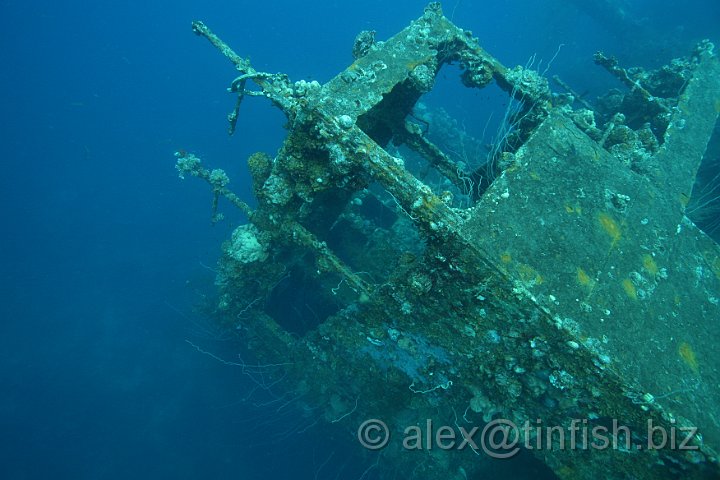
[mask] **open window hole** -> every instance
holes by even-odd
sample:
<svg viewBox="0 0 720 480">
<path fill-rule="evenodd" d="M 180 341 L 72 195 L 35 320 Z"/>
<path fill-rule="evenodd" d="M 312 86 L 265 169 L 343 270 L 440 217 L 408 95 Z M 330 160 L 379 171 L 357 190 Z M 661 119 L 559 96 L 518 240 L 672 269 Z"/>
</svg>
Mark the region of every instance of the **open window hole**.
<svg viewBox="0 0 720 480">
<path fill-rule="evenodd" d="M 715 128 L 698 171 L 690 200 L 686 208 L 686 214 L 697 226 L 716 241 L 720 243 L 720 122 L 716 122 Z"/>
<path fill-rule="evenodd" d="M 359 276 L 374 284 L 381 284 L 387 282 L 400 257 L 405 254 L 420 255 L 424 249 L 424 244 L 416 227 L 408 215 L 404 213 L 398 203 L 377 183 L 373 183 L 366 189 L 357 193 L 332 227 L 327 238 L 327 246 Z"/>
<path fill-rule="evenodd" d="M 408 81 L 398 84 L 372 109 L 357 119 L 357 125 L 379 145 L 393 155 L 401 157 L 411 173 L 434 184 L 436 194 L 442 193 L 444 198 L 452 197 L 451 205 L 461 208 L 471 206 L 480 197 L 504 167 L 505 152 L 514 152 L 520 145 L 515 131 L 526 112 L 523 103 L 516 100 L 493 83 L 482 89 L 467 88 L 461 81 L 462 70 L 457 65 L 444 65 L 438 74 L 432 90 L 423 95 Z M 402 144 L 410 142 L 417 153 L 409 154 Z M 415 133 L 405 134 L 405 122 L 415 125 L 411 128 Z M 444 183 L 441 177 L 451 180 L 449 186 Z M 438 150 L 443 153 L 439 156 L 433 153 Z"/>
<path fill-rule="evenodd" d="M 403 128 L 405 118 L 411 113 L 421 94 L 412 84 L 409 79 L 394 86 L 391 91 L 385 94 L 380 102 L 364 114 L 358 117 L 357 124 L 368 136 L 382 148 L 386 148 L 397 131 Z"/>
<path fill-rule="evenodd" d="M 422 97 L 408 117 L 408 121 L 416 124 L 430 142 L 439 148 L 457 167 L 457 179 L 446 181 L 434 177 L 448 177 L 431 167 L 428 183 L 437 194 L 446 191 L 452 193 L 453 207 L 464 208 L 470 206 L 479 198 L 500 172 L 503 166 L 501 162 L 503 151 L 513 151 L 518 147 L 512 144 L 516 120 L 524 106 L 493 83 L 482 89 L 469 88 L 460 83 L 461 69 L 454 65 L 444 65 L 438 75 L 434 88 Z M 421 169 L 412 172 L 418 175 L 425 173 Z M 417 162 L 411 161 L 411 166 Z"/>
<path fill-rule="evenodd" d="M 286 275 L 273 289 L 266 303 L 265 310 L 275 321 L 284 330 L 302 337 L 316 328 L 330 316 L 338 312 L 341 308 L 332 294 L 332 289 L 320 277 L 312 274 L 314 262 L 311 255 L 307 254 L 295 264 L 289 267 Z"/>
</svg>

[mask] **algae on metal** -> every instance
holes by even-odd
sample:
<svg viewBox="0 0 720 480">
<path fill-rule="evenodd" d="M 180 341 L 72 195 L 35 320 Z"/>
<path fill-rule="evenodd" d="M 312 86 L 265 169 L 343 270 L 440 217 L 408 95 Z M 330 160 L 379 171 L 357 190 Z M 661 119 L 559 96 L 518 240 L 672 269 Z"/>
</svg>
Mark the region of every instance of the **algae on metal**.
<svg viewBox="0 0 720 480">
<path fill-rule="evenodd" d="M 633 446 L 646 441 L 647 421 L 665 429 L 698 428 L 701 434 L 688 439 L 695 449 L 529 449 L 561 478 L 596 478 L 600 470 L 609 478 L 714 478 L 718 476 L 720 382 L 715 340 L 720 338 L 720 247 L 688 219 L 684 211 L 720 108 L 720 65 L 709 42 L 675 65 L 685 82 L 675 93 L 662 95 L 663 75 L 631 78 L 606 55 L 597 61 L 632 87 L 594 111 L 570 93 L 552 93 L 544 77 L 526 67 L 507 68 L 481 48 L 472 34 L 453 25 L 433 2 L 419 19 L 387 41 L 375 41 L 374 32 L 362 32 L 352 50 L 356 61 L 325 85 L 257 71 L 200 21 L 192 27 L 230 59 L 240 74 L 230 85 L 238 100 L 229 120 L 233 133 L 242 100 L 249 95 L 267 97 L 288 117 L 288 138 L 274 157 L 259 153 L 248 159 L 258 206 L 253 210 L 229 190 L 224 172 L 206 170 L 196 155 L 178 152 L 178 171 L 210 182 L 216 198 L 225 197 L 248 215 L 250 224 L 239 227 L 225 246 L 217 281 L 220 291 L 215 313 L 262 362 L 285 365 L 279 383 L 321 411 L 325 423 L 352 438 L 360 422 L 370 418 L 384 418 L 393 433 L 426 419 L 450 426 L 481 426 L 499 416 L 521 425 L 528 419 L 569 428 L 574 418 L 602 428 L 614 419 L 631 428 Z M 519 102 L 510 130 L 485 164 L 471 169 L 431 142 L 413 112 L 420 97 L 432 89 L 441 66 L 459 63 L 465 86 L 480 89 L 493 82 Z M 382 453 L 382 462 L 420 478 L 467 478 L 494 468 L 491 459 L 476 449 L 408 451 L 392 440 Z M 404 143 L 447 180 L 443 191 L 434 191 L 390 148 Z M 456 200 L 461 194 L 472 198 L 469 209 Z M 250 81 L 261 90 L 245 90 Z M 289 320 L 293 305 L 300 314 Z"/>
</svg>

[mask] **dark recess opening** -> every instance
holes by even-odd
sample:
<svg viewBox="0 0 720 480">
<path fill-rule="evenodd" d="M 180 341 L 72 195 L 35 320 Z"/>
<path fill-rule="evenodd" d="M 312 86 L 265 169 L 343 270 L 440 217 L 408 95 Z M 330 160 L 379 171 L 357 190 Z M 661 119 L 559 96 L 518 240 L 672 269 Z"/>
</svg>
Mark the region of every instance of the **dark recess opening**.
<svg viewBox="0 0 720 480">
<path fill-rule="evenodd" d="M 404 119 L 412 110 L 421 95 L 413 86 L 409 80 L 396 85 L 376 106 L 357 119 L 357 125 L 380 146 L 384 148 L 391 140 L 396 129 L 404 128 Z"/>
<path fill-rule="evenodd" d="M 290 267 L 288 274 L 272 291 L 266 303 L 266 312 L 285 330 L 301 337 L 310 331 L 318 327 L 324 320 L 338 311 L 339 307 L 329 296 L 321 293 L 329 290 L 327 286 L 318 281 L 318 278 L 307 273 L 314 271 L 314 266 L 309 264 L 301 265 L 296 264 Z"/>
</svg>

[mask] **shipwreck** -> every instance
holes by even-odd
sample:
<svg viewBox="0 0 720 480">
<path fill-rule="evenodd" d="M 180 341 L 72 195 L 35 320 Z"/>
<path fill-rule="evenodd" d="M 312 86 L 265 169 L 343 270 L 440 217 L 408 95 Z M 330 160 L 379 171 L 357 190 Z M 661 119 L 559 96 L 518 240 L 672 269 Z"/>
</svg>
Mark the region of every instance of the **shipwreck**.
<svg viewBox="0 0 720 480">
<path fill-rule="evenodd" d="M 546 78 L 529 67 L 508 68 L 482 48 L 470 32 L 456 27 L 433 2 L 416 21 L 386 41 L 375 40 L 374 32 L 361 32 L 352 49 L 355 61 L 327 83 L 292 81 L 285 75 L 258 71 L 200 21 L 192 27 L 232 62 L 238 74 L 229 87 L 237 102 L 229 118 L 231 134 L 247 96 L 269 99 L 287 117 L 287 137 L 277 154 L 255 153 L 248 160 L 258 207 L 252 208 L 231 190 L 226 173 L 206 168 L 193 153 L 176 153 L 178 171 L 208 181 L 216 204 L 224 198 L 247 214 L 248 223 L 237 227 L 224 246 L 218 269 L 217 320 L 236 333 L 238 342 L 264 364 L 282 365 L 273 381 L 301 395 L 326 423 L 352 440 L 364 420 L 382 417 L 390 435 L 400 435 L 407 426 L 430 418 L 439 425 L 482 428 L 501 418 L 519 427 L 529 420 L 572 430 L 578 423 L 612 432 L 609 448 L 561 448 L 559 435 L 540 449 L 537 429 L 518 429 L 515 445 L 538 458 L 560 478 L 639 478 L 720 478 L 720 353 L 720 249 L 716 241 L 687 216 L 697 175 L 716 127 L 720 103 L 720 62 L 712 44 L 705 41 L 687 56 L 657 70 L 623 69 L 614 58 L 598 53 L 596 63 L 625 84 L 592 105 L 557 78 L 555 93 Z M 417 107 L 422 96 L 433 89 L 438 71 L 447 63 L 461 67 L 461 84 L 477 90 L 496 83 L 516 106 L 508 110 L 504 133 L 482 162 L 464 162 L 433 137 L 439 127 Z M 410 450 L 394 438 L 380 451 L 379 477 L 384 463 L 423 479 L 474 478 L 487 468 L 494 455 L 475 438 L 461 449 Z M 659 431 L 677 432 L 674 445 L 646 449 Z M 613 433 L 614 420 L 628 427 Z"/>
</svg>

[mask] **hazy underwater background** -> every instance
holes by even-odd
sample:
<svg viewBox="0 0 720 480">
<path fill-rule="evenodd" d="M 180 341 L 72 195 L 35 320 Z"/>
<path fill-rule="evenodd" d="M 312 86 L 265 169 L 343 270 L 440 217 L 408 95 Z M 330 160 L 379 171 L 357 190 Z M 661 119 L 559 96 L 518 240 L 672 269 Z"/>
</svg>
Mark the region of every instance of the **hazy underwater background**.
<svg viewBox="0 0 720 480">
<path fill-rule="evenodd" d="M 0 138 L 2 142 L 0 269 L 0 471 L 1 479 L 179 479 L 358 478 L 368 465 L 350 455 L 353 449 L 324 440 L 307 416 L 264 407 L 256 396 L 248 400 L 252 385 L 240 370 L 197 352 L 186 340 L 209 347 L 222 358 L 236 359 L 233 345 L 216 338 L 211 322 L 192 308 L 213 292 L 213 269 L 221 243 L 242 218 L 228 209 L 226 222 L 210 225 L 210 193 L 200 181 L 179 182 L 174 166 L 174 150 L 189 149 L 230 174 L 235 192 L 251 199 L 245 158 L 258 149 L 273 154 L 283 140 L 283 117 L 262 99 L 245 99 L 235 136 L 228 138 L 226 120 L 235 99 L 224 91 L 235 73 L 230 63 L 190 30 L 190 21 L 201 19 L 259 70 L 287 72 L 291 78 L 325 82 L 352 62 L 351 47 L 359 30 L 376 30 L 378 40 L 387 38 L 421 15 L 426 2 L 414 0 L 349 2 L 145 1 L 105 2 L 2 0 L 0 4 Z M 596 50 L 616 55 L 623 66 L 657 66 L 688 52 L 704 37 L 720 43 L 720 3 L 716 0 L 606 0 L 622 9 L 623 15 L 609 17 L 583 0 L 468 1 L 450 0 L 443 11 L 461 27 L 472 30 L 484 48 L 506 65 L 526 64 L 533 54 L 546 65 L 558 53 L 546 74 L 557 75 L 590 98 L 619 83 L 591 61 Z M 484 91 L 458 93 L 456 72 L 451 69 L 441 77 L 438 101 L 467 120 L 466 128 L 479 133 L 486 119 L 476 108 L 502 109 L 499 99 Z M 529 468 L 524 478 L 547 478 Z M 498 471 L 515 468 L 499 463 Z"/>
</svg>

